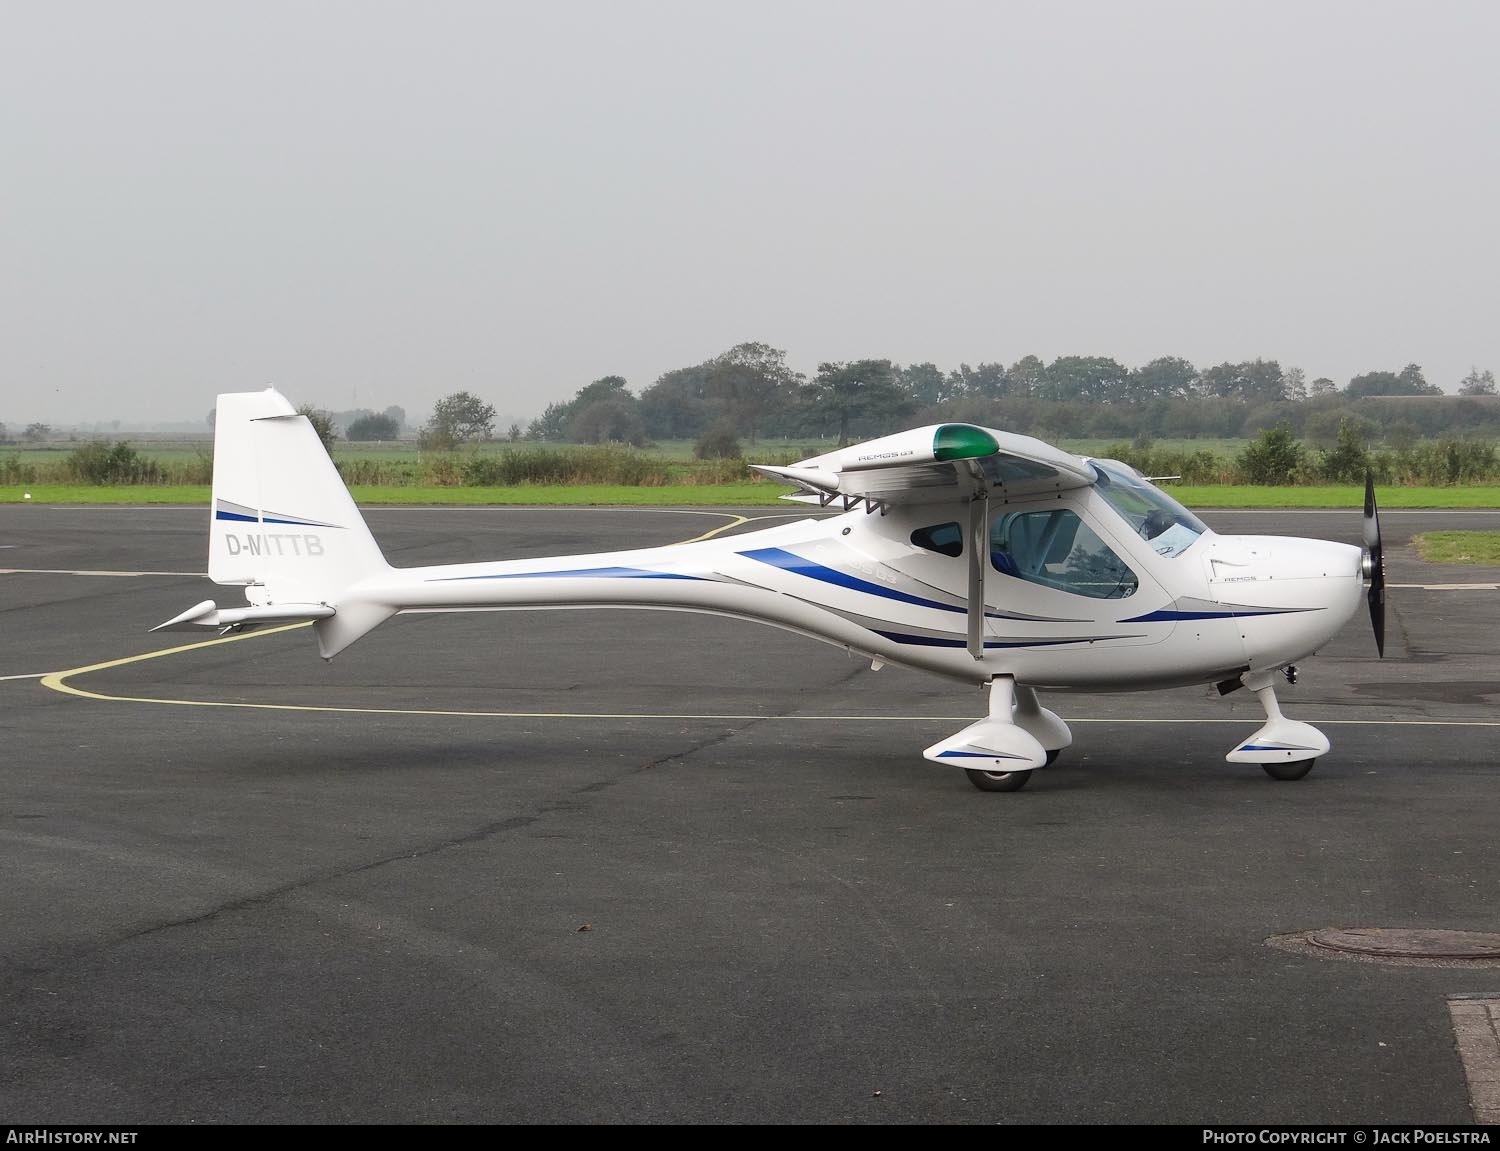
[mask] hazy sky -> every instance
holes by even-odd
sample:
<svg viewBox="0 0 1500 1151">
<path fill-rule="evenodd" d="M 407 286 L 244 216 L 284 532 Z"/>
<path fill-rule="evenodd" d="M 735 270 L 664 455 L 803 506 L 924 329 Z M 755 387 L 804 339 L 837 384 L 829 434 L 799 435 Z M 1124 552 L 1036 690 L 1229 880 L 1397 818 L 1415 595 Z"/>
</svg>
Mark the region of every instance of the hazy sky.
<svg viewBox="0 0 1500 1151">
<path fill-rule="evenodd" d="M 794 367 L 866 355 L 939 364 L 1100 353 L 1133 365 L 1169 353 L 1207 364 L 1263 356 L 1335 378 L 1417 362 L 1448 391 L 1473 364 L 1500 370 L 1499 5 L 1492 3 L 917 3 L 609 3 L 0 1 L 0 422 L 202 418 L 217 392 L 277 384 L 295 400 L 425 412 L 437 396 L 468 387 L 509 413 L 530 415 L 602 374 L 624 374 L 634 388 L 751 338 L 785 348 Z"/>
</svg>

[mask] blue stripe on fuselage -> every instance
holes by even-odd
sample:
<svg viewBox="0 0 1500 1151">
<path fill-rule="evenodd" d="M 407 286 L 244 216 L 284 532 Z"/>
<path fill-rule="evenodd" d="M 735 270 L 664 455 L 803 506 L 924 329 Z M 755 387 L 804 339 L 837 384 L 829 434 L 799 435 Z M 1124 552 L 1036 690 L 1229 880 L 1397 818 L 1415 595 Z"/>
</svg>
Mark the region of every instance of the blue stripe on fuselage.
<svg viewBox="0 0 1500 1151">
<path fill-rule="evenodd" d="M 1278 614 L 1290 614 L 1319 609 L 1310 608 L 1296 609 L 1260 609 L 1248 608 L 1240 610 L 1210 611 L 1181 611 L 1169 609 L 1162 609 L 1147 614 L 1118 621 L 1122 623 L 1165 622 L 1229 618 L 1242 618 Z"/>
<path fill-rule="evenodd" d="M 984 640 L 985 649 L 1026 648 L 1091 643 L 1110 639 L 1141 638 L 1137 636 L 1086 636 L 1073 638 L 1023 640 L 1019 641 Z M 874 629 L 874 634 L 895 642 L 908 645 L 953 648 L 966 648 L 966 639 L 915 635 Z"/>
<path fill-rule="evenodd" d="M 689 575 L 616 566 L 610 567 L 534 572 L 485 574 L 436 578 L 426 582 L 448 582 L 466 580 L 491 580 L 557 578 L 610 578 L 686 580 L 701 581 L 701 577 Z"/>
<path fill-rule="evenodd" d="M 770 547 L 737 553 L 745 558 L 753 560 L 822 582 L 900 602 L 960 614 L 966 614 L 966 607 L 943 603 L 880 585 L 828 567 L 781 548 Z"/>
</svg>

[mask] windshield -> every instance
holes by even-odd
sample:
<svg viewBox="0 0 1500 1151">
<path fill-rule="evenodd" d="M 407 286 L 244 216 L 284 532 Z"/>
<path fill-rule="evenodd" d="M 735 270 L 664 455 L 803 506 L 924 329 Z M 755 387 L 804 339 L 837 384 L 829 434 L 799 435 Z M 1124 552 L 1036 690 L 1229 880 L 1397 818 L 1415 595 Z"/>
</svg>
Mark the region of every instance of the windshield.
<svg viewBox="0 0 1500 1151">
<path fill-rule="evenodd" d="M 1158 554 L 1169 557 L 1180 555 L 1208 530 L 1207 526 L 1189 511 L 1159 489 L 1135 475 L 1116 462 L 1092 460 L 1097 477 L 1095 488 L 1105 499 Z"/>
</svg>

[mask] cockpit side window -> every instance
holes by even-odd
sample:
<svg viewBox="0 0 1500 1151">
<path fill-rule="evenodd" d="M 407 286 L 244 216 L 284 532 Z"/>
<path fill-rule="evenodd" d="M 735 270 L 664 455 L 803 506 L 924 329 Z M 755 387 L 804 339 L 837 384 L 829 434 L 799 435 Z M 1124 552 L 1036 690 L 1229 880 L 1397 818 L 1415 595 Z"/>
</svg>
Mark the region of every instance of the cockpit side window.
<svg viewBox="0 0 1500 1151">
<path fill-rule="evenodd" d="M 1088 525 L 1069 509 L 1056 509 L 1008 513 L 993 519 L 990 529 L 991 561 L 996 570 L 1019 579 L 1090 598 L 1121 599 L 1132 595 L 1140 584 L 1136 575 Z"/>
<path fill-rule="evenodd" d="M 947 556 L 957 557 L 963 554 L 963 529 L 958 522 L 948 522 L 918 529 L 911 534 L 911 542 L 915 546 Z"/>
</svg>

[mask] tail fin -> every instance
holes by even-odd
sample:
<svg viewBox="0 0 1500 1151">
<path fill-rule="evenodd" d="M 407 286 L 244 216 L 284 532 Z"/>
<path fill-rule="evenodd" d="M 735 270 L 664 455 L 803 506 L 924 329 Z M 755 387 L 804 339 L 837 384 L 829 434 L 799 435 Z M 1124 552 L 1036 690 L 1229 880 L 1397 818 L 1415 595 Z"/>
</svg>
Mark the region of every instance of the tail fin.
<svg viewBox="0 0 1500 1151">
<path fill-rule="evenodd" d="M 215 583 L 260 585 L 267 603 L 329 603 L 354 582 L 385 569 L 384 558 L 312 425 L 274 388 L 262 392 L 219 395 L 216 414 L 209 575 Z"/>
<path fill-rule="evenodd" d="M 245 627 L 297 620 L 316 620 L 323 653 L 327 658 L 392 614 L 392 610 L 360 601 L 340 603 L 349 587 L 388 569 L 383 556 L 312 425 L 273 387 L 261 392 L 220 394 L 216 408 L 209 566 L 209 576 L 216 584 L 245 585 L 249 608 L 217 609 L 211 600 L 164 624 L 162 628 Z"/>
</svg>

